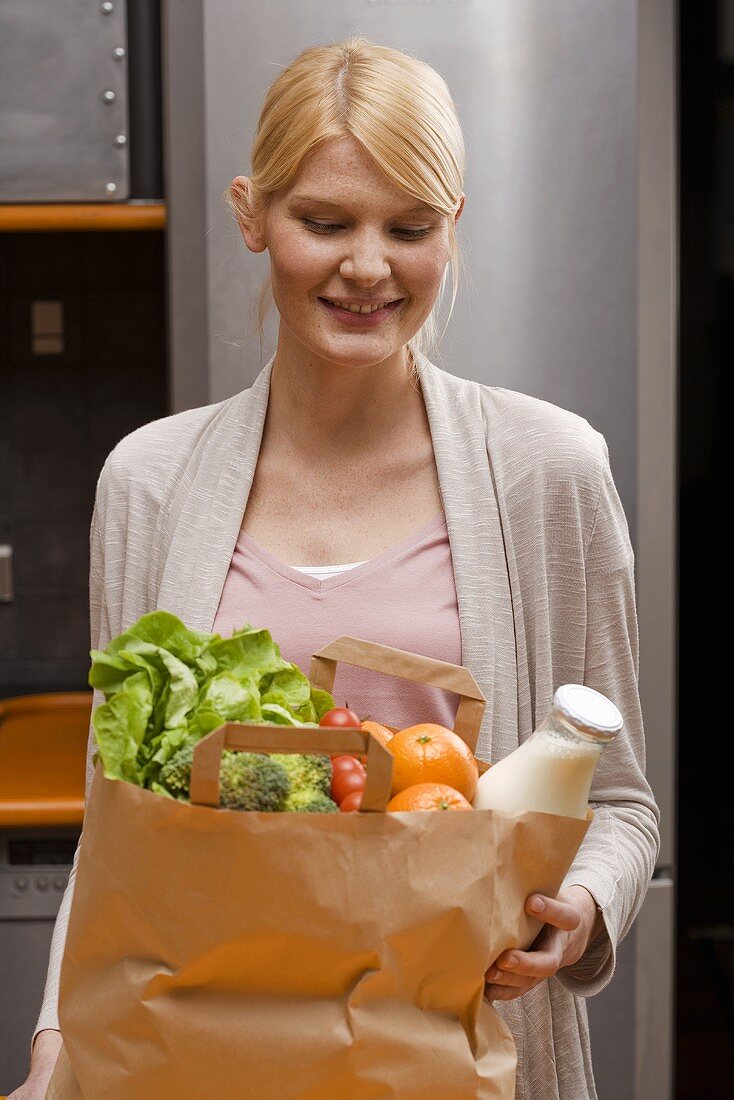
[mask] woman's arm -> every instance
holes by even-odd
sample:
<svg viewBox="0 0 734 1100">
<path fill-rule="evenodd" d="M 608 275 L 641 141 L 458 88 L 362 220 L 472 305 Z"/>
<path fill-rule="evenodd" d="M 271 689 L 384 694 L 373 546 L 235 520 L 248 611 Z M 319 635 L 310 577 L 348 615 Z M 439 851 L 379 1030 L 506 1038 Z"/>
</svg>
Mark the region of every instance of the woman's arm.
<svg viewBox="0 0 734 1100">
<path fill-rule="evenodd" d="M 577 962 L 558 971 L 558 979 L 570 992 L 587 997 L 605 988 L 614 971 L 617 945 L 629 930 L 643 902 L 659 851 L 659 810 L 645 775 L 645 747 L 638 685 L 639 657 L 634 575 L 634 558 L 623 508 L 613 480 L 605 442 L 601 487 L 595 518 L 585 553 L 586 607 L 586 646 L 584 683 L 612 698 L 624 717 L 624 728 L 614 741 L 603 749 L 589 796 L 595 816 L 562 887 L 584 886 L 600 909 L 603 929 Z"/>
<path fill-rule="evenodd" d="M 504 951 L 486 973 L 488 998 L 506 1000 L 519 996 L 543 980 L 555 976 L 571 992 L 585 997 L 600 991 L 610 981 L 615 965 L 617 944 L 628 931 L 644 899 L 659 849 L 659 811 L 644 775 L 645 754 L 638 686 L 638 640 L 634 585 L 634 559 L 623 509 L 611 474 L 605 441 L 597 503 L 584 551 L 586 630 L 583 682 L 610 697 L 621 710 L 625 726 L 614 742 L 603 749 L 589 796 L 595 816 L 556 899 L 546 899 L 542 918 L 547 922 L 529 951 Z M 527 912 L 532 912 L 533 895 L 527 899 Z"/>
<path fill-rule="evenodd" d="M 105 648 L 111 637 L 105 586 L 105 533 L 109 524 L 115 521 L 109 514 L 109 458 L 101 472 L 97 484 L 89 537 L 90 555 L 89 590 L 91 648 Z M 58 1009 L 59 979 L 73 894 L 81 840 L 81 836 L 74 857 L 67 884 L 58 912 L 52 937 L 43 1001 L 37 1023 L 31 1041 L 31 1068 L 33 1069 L 39 1033 L 48 1029 L 59 1031 Z M 93 772 L 92 757 L 96 749 L 93 726 L 90 720 L 85 773 L 85 803 L 89 793 Z M 92 712 L 104 701 L 103 693 L 95 689 L 93 693 Z"/>
</svg>

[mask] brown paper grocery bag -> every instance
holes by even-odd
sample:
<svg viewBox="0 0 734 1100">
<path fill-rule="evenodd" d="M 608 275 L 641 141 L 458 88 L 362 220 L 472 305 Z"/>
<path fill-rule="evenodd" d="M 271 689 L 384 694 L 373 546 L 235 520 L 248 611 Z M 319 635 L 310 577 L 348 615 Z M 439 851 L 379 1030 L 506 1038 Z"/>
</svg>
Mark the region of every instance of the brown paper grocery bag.
<svg viewBox="0 0 734 1100">
<path fill-rule="evenodd" d="M 360 728 L 340 730 L 226 723 L 196 745 L 191 791 L 194 802 L 217 803 L 221 749 L 368 753 L 368 781 L 361 814 L 245 813 L 174 801 L 121 781 L 106 780 L 98 764 L 87 809 L 60 983 L 59 1023 L 78 1092 L 62 1091 L 55 1072 L 48 1095 L 57 1100 L 200 1098 L 272 1100 L 513 1098 L 517 1056 L 511 1034 L 484 995 L 484 972 L 504 948 L 530 945 L 542 924 L 524 914 L 524 900 L 532 890 L 555 895 L 589 824 L 546 814 L 383 812 L 389 796 L 392 762 L 389 752 Z M 342 639 L 313 657 L 326 688 L 336 660 L 385 659 L 403 653 L 395 668 L 441 677 L 432 660 L 353 639 Z M 470 727 L 483 700 L 461 690 Z M 456 666 L 448 666 L 454 684 L 474 690 Z"/>
</svg>

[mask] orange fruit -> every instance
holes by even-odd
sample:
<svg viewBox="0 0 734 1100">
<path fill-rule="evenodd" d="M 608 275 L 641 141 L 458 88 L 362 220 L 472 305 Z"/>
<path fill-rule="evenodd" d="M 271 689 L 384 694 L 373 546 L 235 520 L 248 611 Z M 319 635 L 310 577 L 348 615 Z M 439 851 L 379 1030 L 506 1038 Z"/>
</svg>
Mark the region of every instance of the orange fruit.
<svg viewBox="0 0 734 1100">
<path fill-rule="evenodd" d="M 374 737 L 383 745 L 387 748 L 394 735 L 392 731 L 386 726 L 377 722 L 369 720 L 363 720 L 361 723 L 362 730 L 368 732 Z"/>
<path fill-rule="evenodd" d="M 478 777 L 478 768 L 472 752 L 463 740 L 451 730 L 438 724 L 422 723 L 401 730 L 390 740 L 389 747 L 394 759 L 392 789 L 393 796 L 413 785 L 426 783 L 445 784 L 460 792 L 470 803 L 476 792 Z"/>
<path fill-rule="evenodd" d="M 472 805 L 461 793 L 447 784 L 435 783 L 420 783 L 406 788 L 391 799 L 386 807 L 387 811 L 444 810 L 458 811 L 473 810 Z"/>
</svg>

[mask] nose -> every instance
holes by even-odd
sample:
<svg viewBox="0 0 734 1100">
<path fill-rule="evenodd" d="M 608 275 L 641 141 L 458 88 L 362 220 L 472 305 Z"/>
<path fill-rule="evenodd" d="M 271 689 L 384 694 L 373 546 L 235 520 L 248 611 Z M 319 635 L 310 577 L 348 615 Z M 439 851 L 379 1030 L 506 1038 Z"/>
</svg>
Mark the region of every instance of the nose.
<svg viewBox="0 0 734 1100">
<path fill-rule="evenodd" d="M 361 286 L 369 287 L 391 276 L 391 267 L 385 252 L 384 241 L 380 233 L 363 232 L 351 234 L 347 253 L 340 262 L 339 272 L 344 279 Z"/>
</svg>

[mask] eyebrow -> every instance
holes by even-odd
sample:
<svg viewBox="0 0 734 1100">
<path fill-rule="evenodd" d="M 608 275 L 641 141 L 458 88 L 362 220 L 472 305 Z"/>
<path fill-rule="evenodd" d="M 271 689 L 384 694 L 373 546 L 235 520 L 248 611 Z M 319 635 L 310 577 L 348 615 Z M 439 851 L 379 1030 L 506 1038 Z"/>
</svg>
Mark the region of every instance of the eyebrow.
<svg viewBox="0 0 734 1100">
<path fill-rule="evenodd" d="M 325 207 L 329 207 L 343 212 L 346 209 L 339 204 L 320 197 L 302 194 L 297 194 L 291 197 L 292 205 L 317 205 Z M 401 210 L 397 216 L 403 216 L 415 213 L 427 214 L 425 213 L 436 214 L 435 210 L 425 203 L 421 203 L 408 209 Z"/>
</svg>

